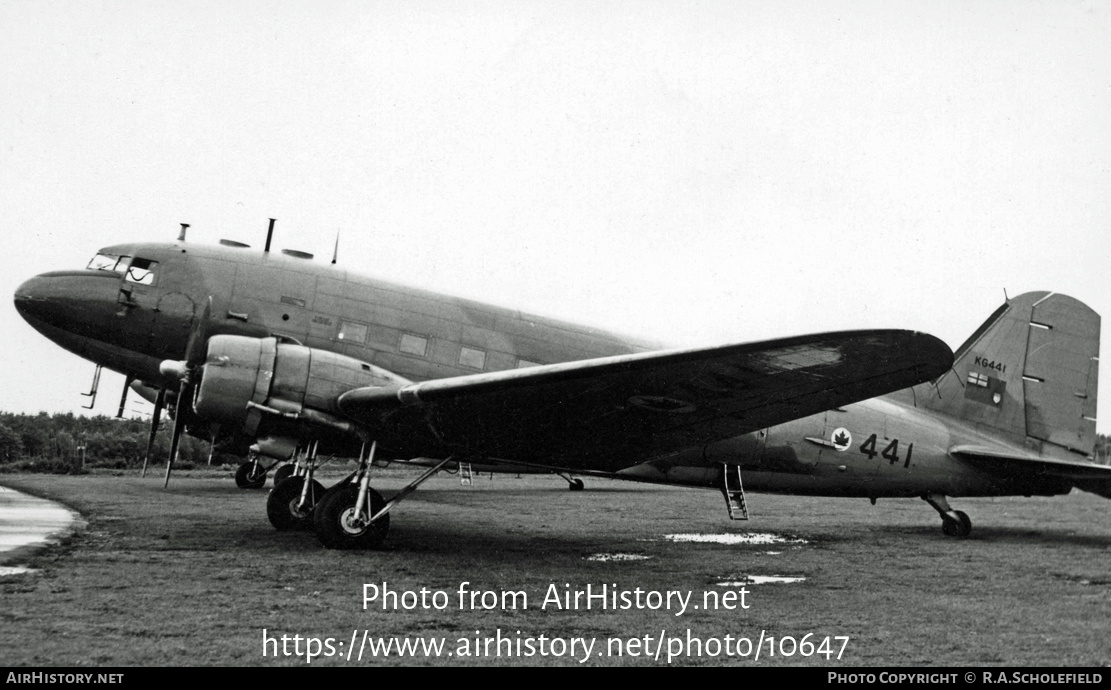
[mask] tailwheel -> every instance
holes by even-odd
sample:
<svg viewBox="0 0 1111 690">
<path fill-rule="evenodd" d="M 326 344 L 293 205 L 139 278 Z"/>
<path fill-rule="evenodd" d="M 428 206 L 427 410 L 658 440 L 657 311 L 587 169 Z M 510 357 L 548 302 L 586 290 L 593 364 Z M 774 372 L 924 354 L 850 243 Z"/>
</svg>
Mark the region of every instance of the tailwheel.
<svg viewBox="0 0 1111 690">
<path fill-rule="evenodd" d="M 972 525 L 971 521 L 967 514 L 962 511 L 956 511 L 956 514 L 960 522 L 960 528 L 957 536 L 967 536 L 971 533 Z"/>
<path fill-rule="evenodd" d="M 943 532 L 948 536 L 965 537 L 969 535 L 971 531 L 971 521 L 967 514 L 962 511 L 954 511 L 955 518 L 947 516 L 943 517 Z"/>
<path fill-rule="evenodd" d="M 949 518 L 943 518 L 942 531 L 947 536 L 957 536 L 957 530 L 960 528 L 960 522 Z"/>
<path fill-rule="evenodd" d="M 242 489 L 258 489 L 263 487 L 265 483 L 267 474 L 267 470 L 261 467 L 257 462 L 249 460 L 241 464 L 237 470 L 235 476 L 235 481 L 237 486 Z"/>
<path fill-rule="evenodd" d="M 583 480 L 579 478 L 571 476 L 569 473 L 565 473 L 557 472 L 556 474 L 568 482 L 568 487 L 569 491 L 583 491 L 585 487 Z"/>
<path fill-rule="evenodd" d="M 382 496 L 372 488 L 367 489 L 367 505 L 360 513 L 356 511 L 359 492 L 359 484 L 348 484 L 340 488 L 331 490 L 317 506 L 313 514 L 313 523 L 318 538 L 325 547 L 337 549 L 376 549 L 384 540 L 388 532 L 389 524 L 389 513 L 384 515 L 373 523 L 369 523 L 369 518 L 385 507 L 386 503 Z"/>
<path fill-rule="evenodd" d="M 971 533 L 971 521 L 967 514 L 962 511 L 953 510 L 949 505 L 945 496 L 940 494 L 922 494 L 922 498 L 938 511 L 943 521 L 942 527 L 944 534 L 948 536 L 965 537 Z"/>
<path fill-rule="evenodd" d="M 279 482 L 269 494 L 267 502 L 267 515 L 272 525 L 279 531 L 299 529 L 308 529 L 312 526 L 314 509 L 321 499 L 325 491 L 323 486 L 315 480 L 310 480 L 307 492 L 305 490 L 305 477 L 295 476 Z"/>
</svg>

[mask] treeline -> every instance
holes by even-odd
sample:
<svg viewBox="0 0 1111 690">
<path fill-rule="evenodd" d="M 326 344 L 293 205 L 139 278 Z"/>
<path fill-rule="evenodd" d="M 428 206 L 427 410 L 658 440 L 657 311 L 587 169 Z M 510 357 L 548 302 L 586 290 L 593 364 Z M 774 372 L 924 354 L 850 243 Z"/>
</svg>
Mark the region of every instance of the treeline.
<svg viewBox="0 0 1111 690">
<path fill-rule="evenodd" d="M 77 416 L 71 413 L 49 414 L 43 412 L 33 415 L 0 412 L 0 470 L 40 469 L 52 471 L 79 471 L 81 467 L 124 468 L 142 467 L 149 430 L 149 421 L 117 418 L 101 415 L 93 417 Z M 180 445 L 178 464 L 182 469 L 208 464 L 211 444 L 185 435 Z M 171 424 L 167 418 L 156 435 L 152 464 L 164 464 L 169 452 Z M 1111 436 L 1101 435 L 1097 437 L 1095 460 L 1106 464 L 1111 462 Z M 213 459 L 213 464 L 236 463 L 239 459 L 217 454 Z"/>
<path fill-rule="evenodd" d="M 39 469 L 53 471 L 78 470 L 82 467 L 127 468 L 142 466 L 149 432 L 149 421 L 133 419 L 119 419 L 107 416 L 85 417 L 70 413 L 50 414 L 43 412 L 33 415 L 0 412 L 0 470 Z M 209 458 L 210 444 L 185 435 L 180 445 L 178 464 L 183 468 L 206 464 Z M 169 452 L 171 422 L 165 419 L 156 435 L 152 465 L 164 464 Z M 224 461 L 220 457 L 212 459 L 214 463 Z"/>
<path fill-rule="evenodd" d="M 1095 461 L 1103 464 L 1111 464 L 1111 436 L 1099 434 L 1097 438 L 1095 450 Z"/>
</svg>

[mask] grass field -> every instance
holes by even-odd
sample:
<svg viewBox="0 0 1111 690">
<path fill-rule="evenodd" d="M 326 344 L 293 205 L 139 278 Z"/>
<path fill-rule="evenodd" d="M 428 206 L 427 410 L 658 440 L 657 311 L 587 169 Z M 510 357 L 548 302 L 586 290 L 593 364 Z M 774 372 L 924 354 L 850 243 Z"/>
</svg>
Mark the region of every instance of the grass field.
<svg viewBox="0 0 1111 690">
<path fill-rule="evenodd" d="M 0 578 L 0 665 L 305 665 L 308 651 L 319 650 L 311 665 L 578 665 L 664 665 L 716 664 L 774 665 L 1111 666 L 1111 501 L 1082 492 L 1059 498 L 956 499 L 952 504 L 972 516 L 974 533 L 967 540 L 944 537 L 937 514 L 921 500 L 879 501 L 749 495 L 750 522 L 729 522 L 719 493 L 588 479 L 586 492 L 569 493 L 563 480 L 548 476 L 479 478 L 468 488 L 449 475 L 433 478 L 394 511 L 384 550 L 371 552 L 325 551 L 310 532 L 276 533 L 265 518 L 266 491 L 240 491 L 226 472 L 179 472 L 166 492 L 159 477 L 0 475 L 2 485 L 63 502 L 85 516 L 85 529 L 31 558 L 32 573 Z M 641 597 L 642 608 L 562 610 L 542 603 L 552 584 L 559 593 L 606 586 Z M 361 637 L 444 639 L 443 656 L 371 657 Z M 723 543 L 668 540 L 672 534 L 741 535 L 775 535 L 778 543 Z M 376 485 L 387 497 L 411 480 L 411 470 L 377 470 Z M 397 607 L 363 606 L 364 583 L 398 592 Z M 649 609 L 651 591 L 689 596 L 687 610 Z M 481 596 L 460 608 L 458 590 L 463 582 L 497 606 L 483 610 Z M 735 591 L 734 609 L 707 610 L 703 603 Z M 758 575 L 804 579 L 791 583 L 741 584 Z M 515 609 L 496 595 L 524 591 Z M 499 632 L 508 642 L 485 644 Z M 747 610 L 737 606 L 743 585 Z M 291 655 L 281 655 L 282 634 Z"/>
</svg>

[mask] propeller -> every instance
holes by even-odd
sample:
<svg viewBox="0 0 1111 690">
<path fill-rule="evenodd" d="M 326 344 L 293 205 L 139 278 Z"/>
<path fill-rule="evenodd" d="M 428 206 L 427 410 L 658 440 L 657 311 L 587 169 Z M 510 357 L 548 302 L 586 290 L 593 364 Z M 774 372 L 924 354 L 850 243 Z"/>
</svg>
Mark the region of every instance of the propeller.
<svg viewBox="0 0 1111 690">
<path fill-rule="evenodd" d="M 185 355 L 187 364 L 192 367 L 203 365 L 206 357 L 207 333 L 212 311 L 212 296 L 208 296 L 205 307 L 200 318 L 191 330 L 187 343 Z"/>
<path fill-rule="evenodd" d="M 168 486 L 173 465 L 176 460 L 182 433 L 185 427 L 185 420 L 195 391 L 201 368 L 205 362 L 208 326 L 212 308 L 212 296 L 209 296 L 201 317 L 195 323 L 190 333 L 185 352 L 185 359 L 181 361 L 165 360 L 160 364 L 159 369 L 164 376 L 178 377 L 180 383 L 175 404 L 175 411 L 168 462 L 167 463 L 164 488 Z M 154 429 L 152 425 L 151 442 L 153 442 Z M 148 457 L 150 451 L 148 443 Z"/>
<path fill-rule="evenodd" d="M 192 381 L 183 381 L 178 393 L 177 402 L 175 408 L 174 424 L 172 429 L 171 442 L 165 477 L 164 488 L 167 488 L 174 463 L 177 456 L 181 435 L 184 429 L 186 413 L 184 405 L 187 405 L 194 388 Z"/>
<path fill-rule="evenodd" d="M 152 454 L 153 446 L 157 430 L 159 425 L 161 413 L 164 407 L 166 394 L 166 388 L 161 388 L 156 399 L 151 424 L 141 476 L 142 477 L 146 476 L 148 465 Z"/>
</svg>

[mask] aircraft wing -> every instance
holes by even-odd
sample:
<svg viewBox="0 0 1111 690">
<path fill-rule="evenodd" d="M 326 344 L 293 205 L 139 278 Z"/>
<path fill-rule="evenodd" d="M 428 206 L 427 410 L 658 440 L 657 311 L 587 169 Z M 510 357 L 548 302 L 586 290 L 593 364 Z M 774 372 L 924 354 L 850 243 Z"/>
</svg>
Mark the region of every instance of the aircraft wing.
<svg viewBox="0 0 1111 690">
<path fill-rule="evenodd" d="M 952 352 L 943 342 L 927 334 L 898 330 L 872 330 L 810 335 L 736 345 L 635 354 L 428 381 L 397 388 L 359 388 L 341 395 L 337 407 L 355 422 L 368 428 L 384 445 L 405 456 L 475 456 L 557 468 L 613 472 L 683 448 L 717 441 L 897 390 L 935 378 L 952 366 Z"/>
</svg>

